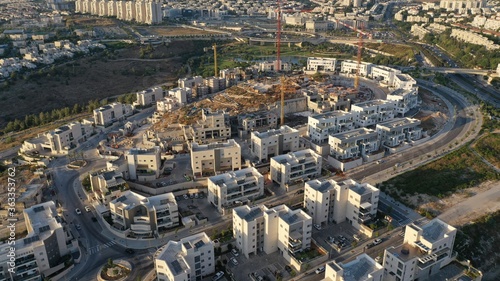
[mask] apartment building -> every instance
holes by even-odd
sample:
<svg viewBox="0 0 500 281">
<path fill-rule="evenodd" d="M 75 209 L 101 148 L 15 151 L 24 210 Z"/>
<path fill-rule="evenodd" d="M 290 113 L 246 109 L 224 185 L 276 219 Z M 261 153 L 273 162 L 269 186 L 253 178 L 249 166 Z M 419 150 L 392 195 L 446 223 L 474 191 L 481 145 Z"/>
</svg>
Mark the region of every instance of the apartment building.
<svg viewBox="0 0 500 281">
<path fill-rule="evenodd" d="M 120 196 L 122 192 L 128 190 L 128 185 L 120 172 L 112 171 L 102 171 L 89 174 L 90 179 L 91 187 L 95 199 L 99 200 L 100 203 L 108 207 L 109 202 L 115 199 Z"/>
<path fill-rule="evenodd" d="M 184 88 L 178 87 L 170 90 L 168 90 L 167 95 L 171 97 L 175 97 L 181 105 L 187 103 L 188 99 L 188 98 L 192 98 L 192 89 L 188 87 Z"/>
<path fill-rule="evenodd" d="M 223 142 L 201 145 L 195 142 L 191 143 L 191 162 L 193 174 L 195 176 L 213 175 L 219 172 L 232 171 L 241 169 L 241 147 L 235 140 L 230 139 L 223 143 Z"/>
<path fill-rule="evenodd" d="M 333 72 L 336 71 L 337 61 L 337 59 L 335 58 L 312 57 L 308 57 L 307 62 L 307 68 L 305 68 L 309 71 L 314 71 L 318 72 L 325 71 Z"/>
<path fill-rule="evenodd" d="M 417 119 L 409 118 L 398 118 L 387 122 L 377 124 L 376 129 L 377 132 L 382 145 L 389 148 L 393 148 L 398 146 L 406 142 L 411 143 L 422 138 L 422 128 L 420 127 L 421 121 Z"/>
<path fill-rule="evenodd" d="M 414 223 L 406 226 L 403 244 L 398 246 L 392 246 L 386 249 L 384 253 L 383 263 L 384 269 L 384 280 L 391 281 L 401 280 L 402 281 L 425 280 L 435 280 L 431 277 L 440 271 L 440 269 L 451 262 L 455 257 L 453 250 L 457 229 L 450 225 L 436 218 L 422 225 Z"/>
<path fill-rule="evenodd" d="M 442 0 L 444 1 L 440 1 L 439 7 L 443 9 L 446 9 L 446 11 L 456 11 L 464 9 L 468 9 L 481 8 L 486 7 L 486 0 Z"/>
<path fill-rule="evenodd" d="M 278 62 L 276 61 L 264 61 L 266 62 L 262 62 L 258 63 L 258 71 L 263 72 L 272 72 L 277 70 L 278 68 Z M 289 62 L 285 62 L 281 61 L 280 64 L 280 70 L 283 71 L 290 71 L 291 69 L 291 65 Z"/>
<path fill-rule="evenodd" d="M 251 134 L 251 142 L 250 146 L 252 155 L 256 157 L 260 161 L 266 161 L 275 156 L 280 155 L 299 150 L 299 131 L 288 126 L 284 125 L 277 129 L 272 129 L 261 133 L 254 131 Z"/>
<path fill-rule="evenodd" d="M 359 128 L 346 132 L 330 135 L 329 140 L 330 152 L 328 159 L 329 164 L 338 169 L 345 171 L 348 169 L 361 165 L 363 162 L 371 160 L 371 156 L 380 151 L 380 142 L 378 138 L 378 133 L 374 130 L 366 128 Z"/>
<path fill-rule="evenodd" d="M 155 147 L 150 149 L 145 149 L 133 148 L 128 151 L 125 155 L 126 160 L 128 167 L 128 172 L 129 178 L 133 180 L 144 181 L 150 181 L 155 179 L 159 177 L 161 173 L 161 151 L 159 147 Z"/>
<path fill-rule="evenodd" d="M 137 236 L 151 236 L 179 225 L 178 207 L 173 193 L 166 193 L 150 197 L 146 197 L 128 190 L 123 192 L 121 196 L 109 202 L 109 208 L 114 225 L 119 225 L 121 229 Z"/>
<path fill-rule="evenodd" d="M 401 74 L 401 71 L 389 67 L 378 65 L 371 68 L 371 72 L 369 76 L 373 79 L 378 81 L 389 86 L 393 86 L 394 79 L 397 74 Z"/>
<path fill-rule="evenodd" d="M 341 73 L 354 74 L 356 74 L 358 67 L 358 62 L 356 61 L 349 60 L 345 60 L 341 62 Z M 371 70 L 374 65 L 370 63 L 365 62 L 361 62 L 359 66 L 359 72 L 361 76 L 367 77 L 371 72 Z"/>
<path fill-rule="evenodd" d="M 8 281 L 20 280 L 37 281 L 50 276 L 65 267 L 65 260 L 70 257 L 71 253 L 77 251 L 78 243 L 71 234 L 66 232 L 65 227 L 62 222 L 62 218 L 58 215 L 55 203 L 51 200 L 28 208 L 23 211 L 26 226 L 28 234 L 23 238 L 15 240 L 15 246 L 6 243 L 0 246 L 0 280 L 10 280 Z M 8 262 L 12 262 L 10 255 L 11 247 L 15 247 L 15 264 L 16 268 L 14 273 L 8 271 Z"/>
<path fill-rule="evenodd" d="M 263 129 L 273 128 L 277 128 L 277 118 L 278 120 L 277 114 L 267 111 L 265 112 L 257 112 L 242 114 L 238 115 L 238 122 L 242 129 L 244 135 L 250 134 L 251 131 Z"/>
<path fill-rule="evenodd" d="M 330 196 L 334 196 L 334 200 L 330 198 L 330 202 L 333 201 L 333 212 L 329 211 L 328 221 L 331 222 L 339 223 L 347 221 L 354 227 L 362 232 L 362 225 L 368 224 L 376 215 L 378 208 L 379 195 L 380 191 L 378 189 L 367 183 L 358 183 L 352 179 L 348 179 L 334 185 L 334 191 L 329 193 Z M 328 203 L 328 200 L 323 200 L 323 202 Z M 310 197 L 310 198 L 314 203 L 314 198 Z"/>
<path fill-rule="evenodd" d="M 418 90 L 416 80 L 411 77 L 410 75 L 406 74 L 396 74 L 394 78 L 393 85 L 394 88 L 399 89 L 409 90 L 416 89 Z"/>
<path fill-rule="evenodd" d="M 156 87 L 145 90 L 136 93 L 137 97 L 137 103 L 141 106 L 148 106 L 152 104 L 156 104 L 156 102 L 162 99 L 165 95 L 163 90 L 162 87 Z"/>
<path fill-rule="evenodd" d="M 500 48 L 500 45 L 496 44 L 491 40 L 484 36 L 471 31 L 453 28 L 450 36 L 457 39 L 474 44 L 479 45 L 483 45 L 485 46 L 487 50 L 495 50 Z"/>
<path fill-rule="evenodd" d="M 54 154 L 66 154 L 71 150 L 77 147 L 88 139 L 94 132 L 94 128 L 91 122 L 84 121 L 83 123 L 75 122 L 64 125 L 54 130 L 24 142 L 20 149 L 21 153 L 32 151 L 43 151 L 44 149 L 49 150 Z"/>
<path fill-rule="evenodd" d="M 417 24 L 413 24 L 411 28 L 411 32 L 413 36 L 416 36 L 421 40 L 428 34 L 432 33 L 423 26 Z"/>
<path fill-rule="evenodd" d="M 192 125 L 184 126 L 184 132 L 186 141 L 191 141 L 199 143 L 208 143 L 212 142 L 223 141 L 227 139 L 231 136 L 231 128 L 229 120 L 229 114 L 223 111 L 213 111 L 213 112 L 208 109 L 202 109 L 202 119 L 196 123 Z"/>
<path fill-rule="evenodd" d="M 157 24 L 162 22 L 162 12 L 161 8 L 162 2 L 158 0 L 139 0 L 131 1 L 109 0 L 75 0 L 75 12 L 80 13 L 102 16 L 115 16 L 119 19 L 129 21 L 133 21 L 145 24 Z"/>
<path fill-rule="evenodd" d="M 224 209 L 250 201 L 264 195 L 264 178 L 255 168 L 251 167 L 235 171 L 225 173 L 208 178 L 208 191 L 207 200 L 213 205 L 223 214 Z"/>
<path fill-rule="evenodd" d="M 314 179 L 316 180 L 306 181 L 304 189 L 304 204 L 305 212 L 311 217 L 314 224 L 322 225 L 326 225 L 333 220 L 333 211 L 334 203 L 335 195 L 334 197 L 336 183 L 333 179 L 323 180 Z"/>
<path fill-rule="evenodd" d="M 240 67 L 236 67 L 236 68 L 227 69 L 223 69 L 219 71 L 219 76 L 225 79 L 226 83 L 226 88 L 228 88 L 232 86 L 237 84 L 240 81 L 242 81 L 245 73 Z"/>
<path fill-rule="evenodd" d="M 270 167 L 270 174 L 271 180 L 279 184 L 283 188 L 287 188 L 288 184 L 293 184 L 315 178 L 321 175 L 322 161 L 322 157 L 310 149 L 302 150 L 301 151 L 291 152 L 271 158 Z"/>
<path fill-rule="evenodd" d="M 384 270 L 383 266 L 382 266 L 366 254 L 361 254 L 351 261 L 346 263 L 338 262 L 332 261 L 326 264 L 325 271 L 325 277 L 322 281 L 342 281 L 346 280 L 353 281 L 383 281 Z"/>
<path fill-rule="evenodd" d="M 308 117 L 307 135 L 313 143 L 318 144 L 328 144 L 329 135 L 347 131 L 354 129 L 356 120 L 358 120 L 359 116 L 359 112 L 355 111 L 348 112 L 336 110 L 337 111 L 333 111 L 314 115 Z"/>
<path fill-rule="evenodd" d="M 103 106 L 99 108 L 94 110 L 93 113 L 94 121 L 96 125 L 104 126 L 108 126 L 117 121 L 122 120 L 129 116 L 133 114 L 133 109 L 132 105 L 127 104 L 123 104 L 116 102 L 111 104 Z"/>
<path fill-rule="evenodd" d="M 351 107 L 351 112 L 358 112 L 359 116 L 356 122 L 355 122 L 357 127 L 364 127 L 373 126 L 379 123 L 388 121 L 394 119 L 395 113 L 395 102 L 393 101 L 383 100 L 377 99 L 354 104 Z"/>
<path fill-rule="evenodd" d="M 402 117 L 412 109 L 417 108 L 418 104 L 418 88 L 414 88 L 406 89 L 399 88 L 387 95 L 387 101 L 395 101 L 395 111 L 398 116 Z"/>
<path fill-rule="evenodd" d="M 159 281 L 193 281 L 202 280 L 202 278 L 215 272 L 214 242 L 208 236 L 205 232 L 202 232 L 183 238 L 178 242 L 172 240 L 162 247 L 158 249 L 154 256 L 154 263 L 157 279 Z"/>
<path fill-rule="evenodd" d="M 263 205 L 251 207 L 245 205 L 233 209 L 233 235 L 236 240 L 236 247 L 247 257 L 262 252 L 269 254 L 279 251 L 286 260 L 290 261 L 291 257 L 300 252 L 310 248 L 311 244 L 312 226 L 312 218 L 303 211 L 299 209 L 294 211 L 285 205 L 281 205 L 269 208 Z"/>
<path fill-rule="evenodd" d="M 178 99 L 174 97 L 168 96 L 159 101 L 156 102 L 156 112 L 154 113 L 152 117 L 152 121 L 151 121 L 153 124 L 159 122 L 164 113 L 173 111 L 174 110 L 181 107 L 182 105 L 178 100 Z"/>
<path fill-rule="evenodd" d="M 192 87 L 203 85 L 204 81 L 203 77 L 199 76 L 193 76 L 195 77 L 187 78 L 182 78 L 178 80 L 178 87 L 181 88 L 194 88 Z"/>
<path fill-rule="evenodd" d="M 221 77 L 217 77 L 213 76 L 214 77 L 209 77 L 204 79 L 204 85 L 208 87 L 211 94 L 216 93 L 225 89 L 226 87 L 226 79 Z"/>
</svg>

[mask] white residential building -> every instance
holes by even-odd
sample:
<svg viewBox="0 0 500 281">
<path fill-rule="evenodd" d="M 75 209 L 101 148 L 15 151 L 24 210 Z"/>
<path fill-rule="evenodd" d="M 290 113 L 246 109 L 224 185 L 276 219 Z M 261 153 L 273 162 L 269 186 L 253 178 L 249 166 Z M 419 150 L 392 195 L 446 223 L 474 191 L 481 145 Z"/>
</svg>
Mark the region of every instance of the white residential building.
<svg viewBox="0 0 500 281">
<path fill-rule="evenodd" d="M 383 259 L 384 271 L 384 280 L 391 281 L 401 280 L 402 281 L 427 280 L 433 280 L 432 276 L 439 272 L 440 269 L 451 262 L 455 258 L 453 250 L 457 229 L 438 219 L 434 219 L 423 225 L 418 225 L 414 223 L 406 226 L 403 244 L 396 247 L 391 246 L 385 250 Z"/>
<path fill-rule="evenodd" d="M 486 7 L 486 0 L 443 0 L 441 1 L 440 2 L 440 8 L 445 9 L 447 10 L 445 11 L 452 11 L 466 9 L 481 8 Z"/>
<path fill-rule="evenodd" d="M 128 151 L 125 155 L 128 168 L 128 172 L 129 178 L 133 180 L 144 181 L 150 181 L 155 179 L 159 177 L 161 173 L 161 160 L 160 156 L 161 152 L 159 147 L 155 147 L 150 149 L 143 149 L 133 148 Z"/>
<path fill-rule="evenodd" d="M 178 242 L 174 241 L 170 241 L 156 252 L 154 256 L 154 263 L 157 279 L 159 281 L 193 281 L 202 280 L 202 278 L 215 272 L 214 242 L 208 236 L 205 232 L 203 232 L 183 238 Z"/>
<path fill-rule="evenodd" d="M 349 131 L 332 135 L 330 135 L 329 140 L 330 152 L 328 160 L 329 164 L 338 169 L 344 171 L 355 166 L 359 166 L 364 162 L 370 160 L 370 156 L 380 151 L 380 141 L 378 138 L 378 133 L 374 130 L 366 128 L 360 128 Z"/>
<path fill-rule="evenodd" d="M 384 270 L 383 266 L 378 263 L 366 254 L 361 254 L 351 261 L 347 263 L 339 263 L 332 261 L 326 264 L 325 275 L 324 281 L 342 281 L 346 280 L 353 281 L 383 281 Z"/>
<path fill-rule="evenodd" d="M 348 112 L 344 111 L 339 111 L 334 111 L 313 115 L 308 117 L 308 124 L 307 135 L 313 143 L 318 144 L 324 144 L 328 143 L 329 135 L 347 131 L 351 130 L 355 128 L 355 123 L 359 117 L 359 112 L 355 111 Z"/>
<path fill-rule="evenodd" d="M 121 196 L 109 202 L 109 208 L 114 225 L 121 225 L 121 229 L 132 233 L 138 236 L 151 236 L 179 225 L 178 207 L 173 193 L 166 193 L 150 197 L 146 197 L 128 190 L 123 192 Z"/>
<path fill-rule="evenodd" d="M 145 24 L 157 24 L 162 22 L 162 13 L 161 8 L 162 2 L 158 0 L 135 0 L 131 1 L 109 0 L 75 0 L 75 12 L 80 13 L 96 15 L 105 17 L 108 16 L 116 16 L 118 19 L 130 21 L 134 21 Z"/>
<path fill-rule="evenodd" d="M 344 73 L 352 74 L 356 74 L 358 67 L 358 62 L 356 61 L 349 60 L 345 60 L 341 62 L 341 72 Z M 370 63 L 365 62 L 361 62 L 360 66 L 359 67 L 360 75 L 366 77 L 371 73 L 371 70 L 374 65 Z"/>
<path fill-rule="evenodd" d="M 317 180 L 306 181 L 304 189 L 304 204 L 305 212 L 309 214 L 312 218 L 314 224 L 325 226 L 326 225 L 333 220 L 333 211 L 334 203 L 335 195 L 334 197 L 336 183 L 333 179 L 325 180 Z"/>
<path fill-rule="evenodd" d="M 200 145 L 194 141 L 191 145 L 191 162 L 193 174 L 195 176 L 210 175 L 214 175 L 215 173 L 227 171 L 232 171 L 241 169 L 241 147 L 235 140 L 230 139 L 223 143 L 216 143 Z"/>
<path fill-rule="evenodd" d="M 300 209 L 296 210 L 292 210 L 285 205 L 280 205 L 272 208 L 268 208 L 263 205 L 251 207 L 245 205 L 233 209 L 233 235 L 236 240 L 236 247 L 247 257 L 262 252 L 269 254 L 279 251 L 289 262 L 292 256 L 311 247 L 312 223 L 312 218 Z"/>
<path fill-rule="evenodd" d="M 420 127 L 421 121 L 417 119 L 409 118 L 398 118 L 391 121 L 382 123 L 376 125 L 376 130 L 379 135 L 379 138 L 381 142 L 381 145 L 391 148 L 396 147 L 406 142 L 410 143 L 417 140 L 421 139 L 422 135 L 422 128 Z"/>
<path fill-rule="evenodd" d="M 207 197 L 208 201 L 216 207 L 220 212 L 224 212 L 224 209 L 237 205 L 251 201 L 263 195 L 264 193 L 264 178 L 255 168 L 251 167 L 235 171 L 233 171 L 213 176 L 208 179 L 208 193 Z"/>
<path fill-rule="evenodd" d="M 486 37 L 480 34 L 475 33 L 471 31 L 453 28 L 450 36 L 463 41 L 478 45 L 483 45 L 489 50 L 495 50 L 500 48 L 500 45 L 496 44 L 491 40 L 490 40 Z"/>
<path fill-rule="evenodd" d="M 371 68 L 371 72 L 369 76 L 373 79 L 379 81 L 379 82 L 387 85 L 388 86 L 393 86 L 394 79 L 397 74 L 401 74 L 401 71 L 389 67 L 377 65 Z"/>
<path fill-rule="evenodd" d="M 394 88 L 399 89 L 410 90 L 412 89 L 417 88 L 417 84 L 416 80 L 411 77 L 410 75 L 406 74 L 396 74 L 394 78 L 393 85 Z"/>
<path fill-rule="evenodd" d="M 250 146 L 252 155 L 256 156 L 259 161 L 267 161 L 272 157 L 290 152 L 296 152 L 299 148 L 299 131 L 288 126 L 284 125 L 277 129 L 272 129 L 261 133 L 253 131 L 251 134 L 251 142 Z"/>
<path fill-rule="evenodd" d="M 78 251 L 78 241 L 74 239 L 70 232 L 66 231 L 67 226 L 63 225 L 63 219 L 58 215 L 55 203 L 52 201 L 48 201 L 23 210 L 24 217 L 27 231 L 27 235 L 21 239 L 13 240 L 14 243 L 5 243 L 0 246 L 0 276 L 1 280 L 27 280 L 29 281 L 42 280 L 43 276 L 48 277 L 65 267 L 65 261 L 71 258 L 71 253 Z M 13 262 L 11 258 L 15 259 L 15 273 L 9 272 L 8 262 Z M 16 254 L 13 256 L 8 256 L 12 253 Z"/>
<path fill-rule="evenodd" d="M 137 103 L 141 106 L 148 106 L 152 104 L 156 104 L 156 102 L 160 100 L 165 96 L 164 91 L 161 87 L 156 87 L 145 90 L 136 93 L 137 97 Z"/>
<path fill-rule="evenodd" d="M 122 120 L 128 116 L 133 115 L 133 109 L 132 105 L 127 104 L 123 104 L 116 102 L 111 104 L 103 106 L 93 111 L 93 115 L 95 124 L 102 126 L 107 126 L 115 122 L 115 121 Z"/>
<path fill-rule="evenodd" d="M 353 227 L 361 231 L 363 226 L 369 223 L 376 216 L 378 208 L 379 196 L 380 191 L 373 186 L 367 183 L 358 183 L 351 179 L 349 179 L 338 183 L 335 187 L 335 194 L 333 216 L 330 220 L 336 223 L 340 223 L 347 220 Z"/>
<path fill-rule="evenodd" d="M 20 152 L 35 151 L 41 152 L 45 149 L 51 150 L 50 151 L 55 154 L 66 154 L 71 150 L 77 147 L 84 142 L 95 132 L 91 122 L 73 122 L 60 127 L 43 135 L 39 135 L 38 137 L 25 141 L 20 149 Z"/>
<path fill-rule="evenodd" d="M 412 88 L 410 89 L 398 89 L 394 91 L 387 95 L 387 100 L 396 102 L 395 110 L 398 116 L 402 117 L 412 109 L 417 108 L 418 104 L 418 88 Z"/>
<path fill-rule="evenodd" d="M 200 143 L 208 143 L 212 142 L 223 141 L 231 137 L 231 128 L 229 120 L 229 114 L 223 111 L 215 111 L 213 112 L 207 109 L 202 109 L 202 119 L 196 123 L 192 125 L 185 126 L 183 127 L 186 140 L 195 142 Z"/>
<path fill-rule="evenodd" d="M 428 34 L 432 33 L 423 26 L 417 24 L 413 24 L 411 28 L 411 32 L 413 36 L 416 36 L 421 40 Z"/>
<path fill-rule="evenodd" d="M 322 157 L 310 149 L 300 150 L 302 151 L 291 152 L 287 154 L 276 156 L 271 158 L 270 169 L 270 174 L 271 180 L 277 183 L 282 187 L 285 187 L 289 184 L 293 184 L 302 181 L 309 180 L 321 175 L 322 161 Z"/>
<path fill-rule="evenodd" d="M 175 97 L 181 105 L 187 103 L 188 98 L 191 98 L 192 96 L 192 89 L 188 87 L 184 88 L 182 88 L 178 87 L 167 91 L 168 96 Z"/>
<path fill-rule="evenodd" d="M 91 188 L 94 193 L 94 197 L 103 205 L 108 206 L 109 202 L 115 199 L 121 195 L 124 191 L 128 190 L 128 185 L 124 179 L 122 174 L 118 172 L 114 171 L 106 171 L 102 172 L 91 173 L 89 176 L 90 178 Z"/>
<path fill-rule="evenodd" d="M 396 106 L 394 101 L 383 100 L 377 99 L 354 104 L 351 107 L 351 112 L 357 112 L 359 117 L 356 122 L 356 127 L 366 127 L 375 125 L 379 123 L 388 121 L 394 119 L 395 115 L 395 110 Z"/>
<path fill-rule="evenodd" d="M 276 61 L 264 61 L 266 62 L 262 62 L 258 63 L 258 71 L 263 72 L 273 72 L 277 70 L 278 66 L 278 62 Z M 281 66 L 280 71 L 290 71 L 291 69 L 291 65 L 290 63 L 281 61 Z"/>
<path fill-rule="evenodd" d="M 337 59 L 335 58 L 312 57 L 311 57 L 308 57 L 307 62 L 307 70 L 310 71 L 327 71 L 332 72 L 336 71 L 337 61 Z"/>
<path fill-rule="evenodd" d="M 203 85 L 204 81 L 203 77 L 199 76 L 194 76 L 196 77 L 186 78 L 182 78 L 178 80 L 178 87 L 181 88 L 194 88 L 192 87 Z"/>
</svg>

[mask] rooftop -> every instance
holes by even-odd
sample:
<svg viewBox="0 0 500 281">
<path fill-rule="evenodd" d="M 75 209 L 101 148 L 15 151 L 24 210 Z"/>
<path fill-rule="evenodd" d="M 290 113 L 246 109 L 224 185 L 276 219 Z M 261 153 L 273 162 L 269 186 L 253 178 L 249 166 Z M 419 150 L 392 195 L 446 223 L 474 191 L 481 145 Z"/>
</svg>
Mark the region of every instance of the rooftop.
<svg viewBox="0 0 500 281">
<path fill-rule="evenodd" d="M 371 274 L 384 268 L 367 255 L 366 254 L 362 254 L 352 261 L 345 264 L 338 264 L 344 269 L 343 275 L 344 281 L 359 281 L 366 280 L 369 274 Z"/>
<path fill-rule="evenodd" d="M 421 124 L 421 121 L 417 119 L 409 118 L 397 118 L 390 121 L 378 124 L 376 125 L 379 126 L 387 128 L 392 129 L 404 126 L 411 125 L 415 125 L 417 126 Z"/>
<path fill-rule="evenodd" d="M 264 205 L 261 205 L 255 206 L 251 208 L 247 205 L 242 205 L 244 206 L 237 207 L 233 209 L 235 214 L 242 219 L 246 220 L 248 222 L 255 220 L 255 219 L 263 216 L 264 211 L 268 210 L 267 209 Z"/>
<path fill-rule="evenodd" d="M 377 135 L 377 132 L 371 129 L 365 128 L 358 128 L 360 129 L 355 129 L 350 131 L 339 133 L 331 135 L 331 137 L 338 139 L 342 141 L 345 140 L 349 140 L 354 138 L 365 137 L 371 135 Z"/>
<path fill-rule="evenodd" d="M 450 233 L 457 229 L 449 225 L 438 219 L 434 219 L 422 227 L 423 232 L 422 235 L 426 240 L 432 243 L 440 240 L 444 238 Z"/>
<path fill-rule="evenodd" d="M 325 192 L 333 188 L 336 183 L 334 180 L 327 180 L 321 181 L 317 179 L 306 182 L 305 184 L 313 189 L 318 191 L 321 192 Z"/>
<path fill-rule="evenodd" d="M 145 149 L 137 148 L 133 148 L 129 150 L 129 154 L 133 155 L 137 155 L 152 154 L 159 153 L 159 147 L 153 147 L 155 148 Z"/>
<path fill-rule="evenodd" d="M 34 241 L 43 240 L 52 233 L 48 230 L 54 230 L 58 228 L 62 228 L 60 221 L 60 219 L 57 214 L 55 203 L 53 201 L 49 201 L 39 204 L 38 204 L 24 210 L 24 215 L 26 219 L 26 223 L 29 230 L 28 236 L 23 240 L 24 244 L 28 244 Z M 16 241 L 16 245 L 18 244 Z"/>
<path fill-rule="evenodd" d="M 228 185 L 232 184 L 236 184 L 241 181 L 246 182 L 246 179 L 253 180 L 255 179 L 255 177 L 259 178 L 263 177 L 254 167 L 251 167 L 247 168 L 235 171 L 232 171 L 218 175 L 213 176 L 208 179 L 209 181 L 214 183 L 215 184 L 220 186 L 224 184 Z"/>
<path fill-rule="evenodd" d="M 371 100 L 354 104 L 353 105 L 353 106 L 361 108 L 365 108 L 369 107 L 382 105 L 393 104 L 393 102 L 385 100 L 377 99 L 375 100 Z"/>
<path fill-rule="evenodd" d="M 119 197 L 109 202 L 117 207 L 125 209 L 125 210 L 134 208 L 135 206 L 142 205 L 148 208 L 148 210 L 152 210 L 153 208 L 157 208 L 163 205 L 176 204 L 175 196 L 171 193 L 166 193 L 154 196 L 149 197 L 145 197 L 137 193 L 127 190 Z"/>
<path fill-rule="evenodd" d="M 362 195 L 378 191 L 378 189 L 371 185 L 367 183 L 358 183 L 352 179 L 348 179 L 337 184 L 340 186 L 348 185 L 349 189 L 360 195 Z"/>
<path fill-rule="evenodd" d="M 322 156 L 320 156 L 310 149 L 306 149 L 304 150 L 294 152 L 290 152 L 286 154 L 276 156 L 271 158 L 271 161 L 275 161 L 281 164 L 289 164 L 291 165 L 301 163 L 302 159 L 306 160 L 311 158 L 318 159 Z"/>
<path fill-rule="evenodd" d="M 229 147 L 240 147 L 240 146 L 234 139 L 230 139 L 226 141 L 228 142 L 222 142 L 214 143 L 203 145 L 199 145 L 198 143 L 194 142 L 192 144 L 192 150 L 193 152 L 210 150 L 215 149 Z"/>
<path fill-rule="evenodd" d="M 259 133 L 261 132 L 252 132 L 252 135 L 254 135 L 258 138 L 262 139 L 267 138 L 274 136 L 277 136 L 282 134 L 291 133 L 298 133 L 298 130 L 292 128 L 286 125 L 283 125 L 285 126 L 282 126 L 278 129 L 271 129 L 265 132 Z"/>
</svg>

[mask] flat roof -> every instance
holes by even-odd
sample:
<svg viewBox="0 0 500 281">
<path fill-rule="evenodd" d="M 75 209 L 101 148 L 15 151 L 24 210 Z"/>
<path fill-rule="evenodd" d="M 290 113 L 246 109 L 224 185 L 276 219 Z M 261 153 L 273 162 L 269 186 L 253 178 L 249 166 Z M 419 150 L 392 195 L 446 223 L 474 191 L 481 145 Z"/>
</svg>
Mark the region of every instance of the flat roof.
<svg viewBox="0 0 500 281">
<path fill-rule="evenodd" d="M 268 209 L 263 205 L 260 205 L 252 207 L 252 208 L 247 205 L 243 205 L 245 206 L 240 206 L 233 209 L 237 216 L 244 220 L 248 221 L 249 222 L 263 216 L 264 212 Z"/>
<path fill-rule="evenodd" d="M 215 149 L 219 148 L 232 147 L 240 147 L 240 145 L 233 139 L 229 139 L 225 142 L 220 142 L 202 145 L 197 144 L 199 143 L 193 142 L 192 145 L 192 151 L 196 152 L 199 151 L 203 151 Z"/>
<path fill-rule="evenodd" d="M 331 135 L 331 136 L 341 140 L 346 140 L 354 138 L 362 137 L 368 135 L 375 134 L 376 136 L 377 132 L 376 131 L 371 129 L 365 128 L 364 127 L 362 128 L 356 129 L 349 131 L 335 134 Z"/>
<path fill-rule="evenodd" d="M 311 188 L 320 192 L 324 192 L 329 190 L 333 188 L 336 183 L 335 181 L 331 179 L 322 181 L 321 181 L 317 179 L 306 182 L 305 184 L 311 187 Z"/>
<path fill-rule="evenodd" d="M 359 256 L 354 260 L 345 264 L 339 265 L 344 269 L 343 275 L 344 281 L 359 281 L 366 280 L 367 276 L 372 273 L 378 271 L 384 267 L 377 263 L 371 258 L 365 254 Z"/>
<path fill-rule="evenodd" d="M 377 99 L 375 100 L 371 100 L 363 102 L 353 104 L 353 106 L 361 107 L 361 108 L 374 106 L 379 105 L 381 105 L 392 104 L 393 102 L 385 100 Z"/>
<path fill-rule="evenodd" d="M 385 122 L 377 124 L 377 126 L 385 127 L 390 129 L 408 125 L 420 125 L 421 121 L 417 119 L 409 118 L 398 118 Z"/>
<path fill-rule="evenodd" d="M 252 135 L 255 135 L 256 137 L 261 139 L 284 134 L 289 133 L 293 133 L 297 132 L 298 134 L 298 130 L 292 128 L 286 125 L 282 126 L 278 129 L 271 129 L 265 132 L 252 132 Z"/>
<path fill-rule="evenodd" d="M 422 227 L 423 232 L 422 235 L 426 240 L 432 243 L 433 243 L 442 239 L 446 237 L 444 236 L 456 229 L 438 219 L 434 219 Z"/>
</svg>

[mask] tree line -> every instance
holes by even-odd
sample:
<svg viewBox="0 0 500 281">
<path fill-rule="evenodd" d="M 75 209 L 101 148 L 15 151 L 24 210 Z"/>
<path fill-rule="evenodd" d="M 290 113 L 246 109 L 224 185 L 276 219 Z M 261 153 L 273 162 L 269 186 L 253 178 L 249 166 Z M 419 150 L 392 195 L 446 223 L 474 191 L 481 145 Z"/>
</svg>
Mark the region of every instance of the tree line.
<svg viewBox="0 0 500 281">
<path fill-rule="evenodd" d="M 27 115 L 22 119 L 16 119 L 7 123 L 6 127 L 3 129 L 3 133 L 15 132 L 43 125 L 68 117 L 83 113 L 92 113 L 96 109 L 100 107 L 109 103 L 108 98 L 101 101 L 96 99 L 88 102 L 88 104 L 86 105 L 75 104 L 72 108 L 66 107 L 58 109 L 54 109 L 49 112 L 41 112 L 38 114 L 33 114 Z M 122 95 L 117 98 L 117 102 L 132 104 L 136 99 L 136 93 L 131 93 L 129 94 Z"/>
</svg>

